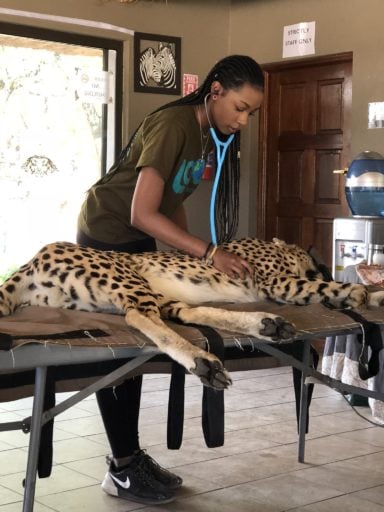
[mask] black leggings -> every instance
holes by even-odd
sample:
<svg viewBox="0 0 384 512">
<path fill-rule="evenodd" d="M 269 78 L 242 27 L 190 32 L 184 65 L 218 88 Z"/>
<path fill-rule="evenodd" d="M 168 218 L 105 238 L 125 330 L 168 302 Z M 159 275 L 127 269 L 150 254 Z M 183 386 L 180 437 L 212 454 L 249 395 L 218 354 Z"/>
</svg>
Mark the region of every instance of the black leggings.
<svg viewBox="0 0 384 512">
<path fill-rule="evenodd" d="M 113 388 L 104 388 L 96 393 L 97 400 L 104 425 L 114 458 L 122 458 L 132 455 L 136 450 L 140 449 L 138 428 L 142 381 L 142 376 L 137 376 L 124 381 L 122 384 Z M 94 240 L 80 232 L 77 233 L 77 243 L 101 250 L 111 250 L 130 253 L 137 253 L 156 250 L 156 244 L 154 239 L 148 238 L 142 240 L 116 245 L 108 244 Z"/>
</svg>

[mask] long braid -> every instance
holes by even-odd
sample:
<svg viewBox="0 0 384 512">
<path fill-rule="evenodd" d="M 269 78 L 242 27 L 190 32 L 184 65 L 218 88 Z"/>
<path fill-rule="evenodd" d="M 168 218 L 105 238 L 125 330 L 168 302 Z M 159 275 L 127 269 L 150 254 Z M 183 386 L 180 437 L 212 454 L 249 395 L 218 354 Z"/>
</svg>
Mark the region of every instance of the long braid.
<svg viewBox="0 0 384 512">
<path fill-rule="evenodd" d="M 188 95 L 159 107 L 153 113 L 175 106 L 196 105 L 204 104 L 206 96 L 211 94 L 211 83 L 218 80 L 224 89 L 238 89 L 246 83 L 262 91 L 264 87 L 264 80 L 263 73 L 259 65 L 252 58 L 242 55 L 231 55 L 217 62 L 208 74 L 202 84 L 195 91 Z M 227 151 L 217 191 L 217 200 L 215 206 L 215 219 L 218 242 L 228 241 L 234 236 L 238 228 L 239 214 L 239 198 L 240 164 L 239 156 L 240 148 L 240 134 L 236 132 L 234 140 Z M 140 124 L 131 137 L 127 145 L 122 151 L 117 161 L 108 173 L 98 183 L 108 181 L 111 174 L 118 172 L 120 165 L 127 157 L 135 137 L 140 128 Z M 225 135 L 217 133 L 219 138 L 226 139 Z"/>
<path fill-rule="evenodd" d="M 240 134 L 236 132 L 234 140 L 228 149 L 228 154 L 224 163 L 222 174 L 218 185 L 215 208 L 215 225 L 218 242 L 229 241 L 235 236 L 238 226 L 239 216 L 239 194 L 240 172 L 239 150 L 240 148 Z"/>
</svg>

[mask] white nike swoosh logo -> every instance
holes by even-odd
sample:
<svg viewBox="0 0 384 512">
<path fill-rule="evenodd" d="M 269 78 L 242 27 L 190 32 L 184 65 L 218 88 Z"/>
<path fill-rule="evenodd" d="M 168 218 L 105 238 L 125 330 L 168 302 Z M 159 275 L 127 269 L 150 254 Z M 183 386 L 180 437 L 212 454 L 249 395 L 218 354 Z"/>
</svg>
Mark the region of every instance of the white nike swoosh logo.
<svg viewBox="0 0 384 512">
<path fill-rule="evenodd" d="M 125 489 L 128 489 L 130 486 L 130 481 L 128 477 L 127 477 L 125 481 L 123 481 L 117 478 L 111 473 L 110 474 L 111 478 L 119 485 Z"/>
</svg>

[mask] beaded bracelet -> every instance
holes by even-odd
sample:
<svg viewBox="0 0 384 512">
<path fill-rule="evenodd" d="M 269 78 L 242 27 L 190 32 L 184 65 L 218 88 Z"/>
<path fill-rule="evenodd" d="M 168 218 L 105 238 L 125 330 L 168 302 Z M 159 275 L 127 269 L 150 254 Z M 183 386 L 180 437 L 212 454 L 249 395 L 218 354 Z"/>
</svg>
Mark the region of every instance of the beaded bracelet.
<svg viewBox="0 0 384 512">
<path fill-rule="evenodd" d="M 217 250 L 218 250 L 218 246 L 211 243 L 210 246 L 206 252 L 206 254 L 203 260 L 205 264 L 212 265 L 213 263 L 213 258 Z"/>
<path fill-rule="evenodd" d="M 206 250 L 203 256 L 202 257 L 203 262 L 208 256 L 209 253 L 213 246 L 212 242 L 209 242 L 207 246 Z"/>
</svg>

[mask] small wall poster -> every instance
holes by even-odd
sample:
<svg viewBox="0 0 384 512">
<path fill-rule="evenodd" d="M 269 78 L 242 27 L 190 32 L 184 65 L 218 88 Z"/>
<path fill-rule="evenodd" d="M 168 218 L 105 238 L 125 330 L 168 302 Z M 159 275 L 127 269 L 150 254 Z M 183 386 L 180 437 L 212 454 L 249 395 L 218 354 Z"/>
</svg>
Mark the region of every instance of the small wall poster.
<svg viewBox="0 0 384 512">
<path fill-rule="evenodd" d="M 112 103 L 113 99 L 110 93 L 111 89 L 110 84 L 111 75 L 108 71 L 91 72 L 77 68 L 76 71 L 76 93 L 78 98 L 85 103 L 104 103 L 102 104 Z"/>
<path fill-rule="evenodd" d="M 183 74 L 183 96 L 185 96 L 195 91 L 198 87 L 198 75 L 192 74 Z"/>
<path fill-rule="evenodd" d="M 315 52 L 315 22 L 302 22 L 297 24 L 286 26 L 284 27 L 283 38 L 283 58 L 293 57 L 314 54 Z"/>
</svg>

